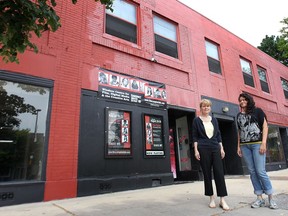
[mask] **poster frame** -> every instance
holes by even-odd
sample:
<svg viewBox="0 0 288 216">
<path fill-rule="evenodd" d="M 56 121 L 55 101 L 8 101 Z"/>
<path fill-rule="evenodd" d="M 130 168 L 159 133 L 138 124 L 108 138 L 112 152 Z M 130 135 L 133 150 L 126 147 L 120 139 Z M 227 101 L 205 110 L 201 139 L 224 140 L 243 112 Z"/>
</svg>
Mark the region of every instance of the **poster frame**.
<svg viewBox="0 0 288 216">
<path fill-rule="evenodd" d="M 105 143 L 104 141 L 105 147 L 104 146 L 105 152 L 105 158 L 131 158 L 133 154 L 132 149 L 132 132 L 131 128 L 132 120 L 132 112 L 128 110 L 117 108 L 106 107 L 105 110 Z M 115 120 L 116 121 L 116 126 L 119 127 L 118 123 L 119 125 L 120 123 L 120 131 L 117 131 L 120 136 L 116 137 L 119 139 L 119 143 L 114 144 L 112 145 L 109 140 L 109 136 L 114 133 L 114 138 L 116 136 L 114 130 L 114 132 L 111 130 L 111 126 L 112 126 L 111 122 L 113 119 L 113 117 L 111 121 L 109 114 L 109 113 L 113 111 L 116 112 L 118 111 L 118 113 L 123 112 L 123 116 L 121 120 L 121 114 L 119 114 L 119 120 L 117 116 Z M 125 120 L 128 120 L 128 125 L 124 125 Z M 123 139 L 128 136 L 127 142 Z M 124 153 L 126 149 L 127 153 Z M 118 121 L 122 121 L 121 122 L 117 122 Z M 115 129 L 119 130 L 118 128 Z M 124 133 L 125 130 L 125 135 Z M 111 147 L 114 146 L 113 148 Z"/>
<path fill-rule="evenodd" d="M 142 122 L 143 128 L 143 142 L 144 154 L 144 158 L 164 158 L 166 157 L 165 152 L 165 144 L 164 125 L 164 120 L 163 116 L 159 115 L 152 114 L 148 113 L 144 113 L 142 114 L 142 118 L 143 124 Z M 157 129 L 159 134 L 159 130 L 160 130 L 160 138 L 162 146 L 157 148 L 154 146 L 156 149 L 149 149 L 150 147 L 152 148 L 154 147 L 153 146 L 149 146 L 148 141 L 149 137 L 147 130 L 147 124 L 150 123 L 146 121 L 148 117 L 157 119 L 161 120 L 161 122 L 157 124 L 161 124 L 160 128 L 161 129 Z M 155 146 L 155 139 L 153 132 L 153 125 L 150 121 L 151 125 L 152 133 L 152 142 Z M 159 142 L 158 146 L 160 144 Z"/>
</svg>

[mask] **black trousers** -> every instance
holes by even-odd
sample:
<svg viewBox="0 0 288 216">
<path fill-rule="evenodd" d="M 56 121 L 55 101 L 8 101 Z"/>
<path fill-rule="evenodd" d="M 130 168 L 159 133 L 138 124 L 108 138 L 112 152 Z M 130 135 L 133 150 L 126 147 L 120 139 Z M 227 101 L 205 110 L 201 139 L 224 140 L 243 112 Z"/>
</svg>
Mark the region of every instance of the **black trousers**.
<svg viewBox="0 0 288 216">
<path fill-rule="evenodd" d="M 224 176 L 224 172 L 223 165 L 221 157 L 220 149 L 199 148 L 198 150 L 200 155 L 200 163 L 203 173 L 204 179 L 205 195 L 207 196 L 211 196 L 215 193 L 213 193 L 212 178 L 212 169 L 213 171 L 214 179 L 216 187 L 217 195 L 218 197 L 222 197 L 227 196 L 227 192 L 225 180 Z"/>
</svg>

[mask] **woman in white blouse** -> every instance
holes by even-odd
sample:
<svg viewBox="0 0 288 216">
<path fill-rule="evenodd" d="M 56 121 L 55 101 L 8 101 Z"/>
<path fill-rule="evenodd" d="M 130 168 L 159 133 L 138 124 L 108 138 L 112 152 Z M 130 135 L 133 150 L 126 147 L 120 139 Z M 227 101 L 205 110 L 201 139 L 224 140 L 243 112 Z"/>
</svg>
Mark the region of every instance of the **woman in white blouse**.
<svg viewBox="0 0 288 216">
<path fill-rule="evenodd" d="M 203 99 L 200 103 L 200 115 L 193 120 L 193 127 L 192 134 L 194 146 L 194 151 L 196 159 L 200 161 L 201 166 L 204 178 L 205 195 L 210 197 L 209 208 L 216 208 L 215 200 L 212 183 L 212 169 L 213 171 L 214 179 L 216 187 L 217 195 L 220 199 L 219 206 L 224 210 L 229 210 L 229 207 L 224 199 L 227 194 L 226 184 L 225 182 L 223 165 L 222 160 L 225 156 L 225 152 L 223 148 L 222 141 L 217 119 L 211 116 L 210 115 L 212 102 L 207 99 Z"/>
</svg>

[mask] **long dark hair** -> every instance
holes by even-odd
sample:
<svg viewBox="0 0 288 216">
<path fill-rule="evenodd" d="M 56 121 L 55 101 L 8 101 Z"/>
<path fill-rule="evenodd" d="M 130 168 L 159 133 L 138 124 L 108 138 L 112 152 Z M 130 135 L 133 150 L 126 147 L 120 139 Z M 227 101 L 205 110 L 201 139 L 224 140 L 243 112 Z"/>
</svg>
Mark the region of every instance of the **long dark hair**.
<svg viewBox="0 0 288 216">
<path fill-rule="evenodd" d="M 246 113 L 249 114 L 253 112 L 255 108 L 255 102 L 253 98 L 253 97 L 246 93 L 241 93 L 238 98 L 239 103 L 240 101 L 240 97 L 242 97 L 246 99 L 247 100 L 247 104 Z"/>
</svg>

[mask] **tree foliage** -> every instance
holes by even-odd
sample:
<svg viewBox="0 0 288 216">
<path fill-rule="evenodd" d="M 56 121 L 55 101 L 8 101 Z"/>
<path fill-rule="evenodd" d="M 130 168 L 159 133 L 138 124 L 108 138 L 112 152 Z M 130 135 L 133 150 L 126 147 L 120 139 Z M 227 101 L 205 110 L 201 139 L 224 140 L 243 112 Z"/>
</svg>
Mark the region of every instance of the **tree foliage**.
<svg viewBox="0 0 288 216">
<path fill-rule="evenodd" d="M 286 18 L 285 18 L 281 21 L 280 22 L 284 25 L 280 31 L 281 32 L 284 39 L 287 40 L 288 40 L 288 17 Z"/>
<path fill-rule="evenodd" d="M 21 120 L 17 118 L 18 115 L 22 113 L 32 113 L 32 114 L 36 113 L 36 111 L 35 107 L 29 104 L 25 104 L 24 102 L 24 98 L 20 97 L 16 95 L 8 95 L 7 92 L 2 92 L 1 90 L 0 95 L 1 102 L 0 115 L 0 120 L 1 128 L 6 127 L 11 128 L 9 127 L 17 126 L 16 127 L 20 125 Z M 9 109 L 6 108 L 9 107 Z"/>
<path fill-rule="evenodd" d="M 257 48 L 258 48 L 283 64 L 288 67 L 288 18 L 284 18 L 281 22 L 284 25 L 280 31 L 281 35 L 280 36 L 276 36 L 272 35 L 270 36 L 266 35 L 265 37 Z"/>
<path fill-rule="evenodd" d="M 55 8 L 57 4 L 55 0 L 0 0 L 0 55 L 2 56 L 2 60 L 6 62 L 19 62 L 18 53 L 23 53 L 27 49 L 32 49 L 37 53 L 38 51 L 37 46 L 31 40 L 32 35 L 33 33 L 40 38 L 43 32 L 48 30 L 55 32 L 61 25 L 60 21 L 60 17 L 56 13 Z M 112 10 L 112 6 L 113 0 L 93 0 L 107 6 L 105 8 Z M 71 0 L 73 4 L 77 4 L 77 0 Z"/>
<path fill-rule="evenodd" d="M 283 52 L 283 56 L 285 59 L 284 63 L 287 67 L 288 65 L 288 17 L 286 18 L 285 18 L 280 22 L 284 25 L 280 31 L 282 34 L 282 39 L 279 43 L 279 49 Z"/>
</svg>

